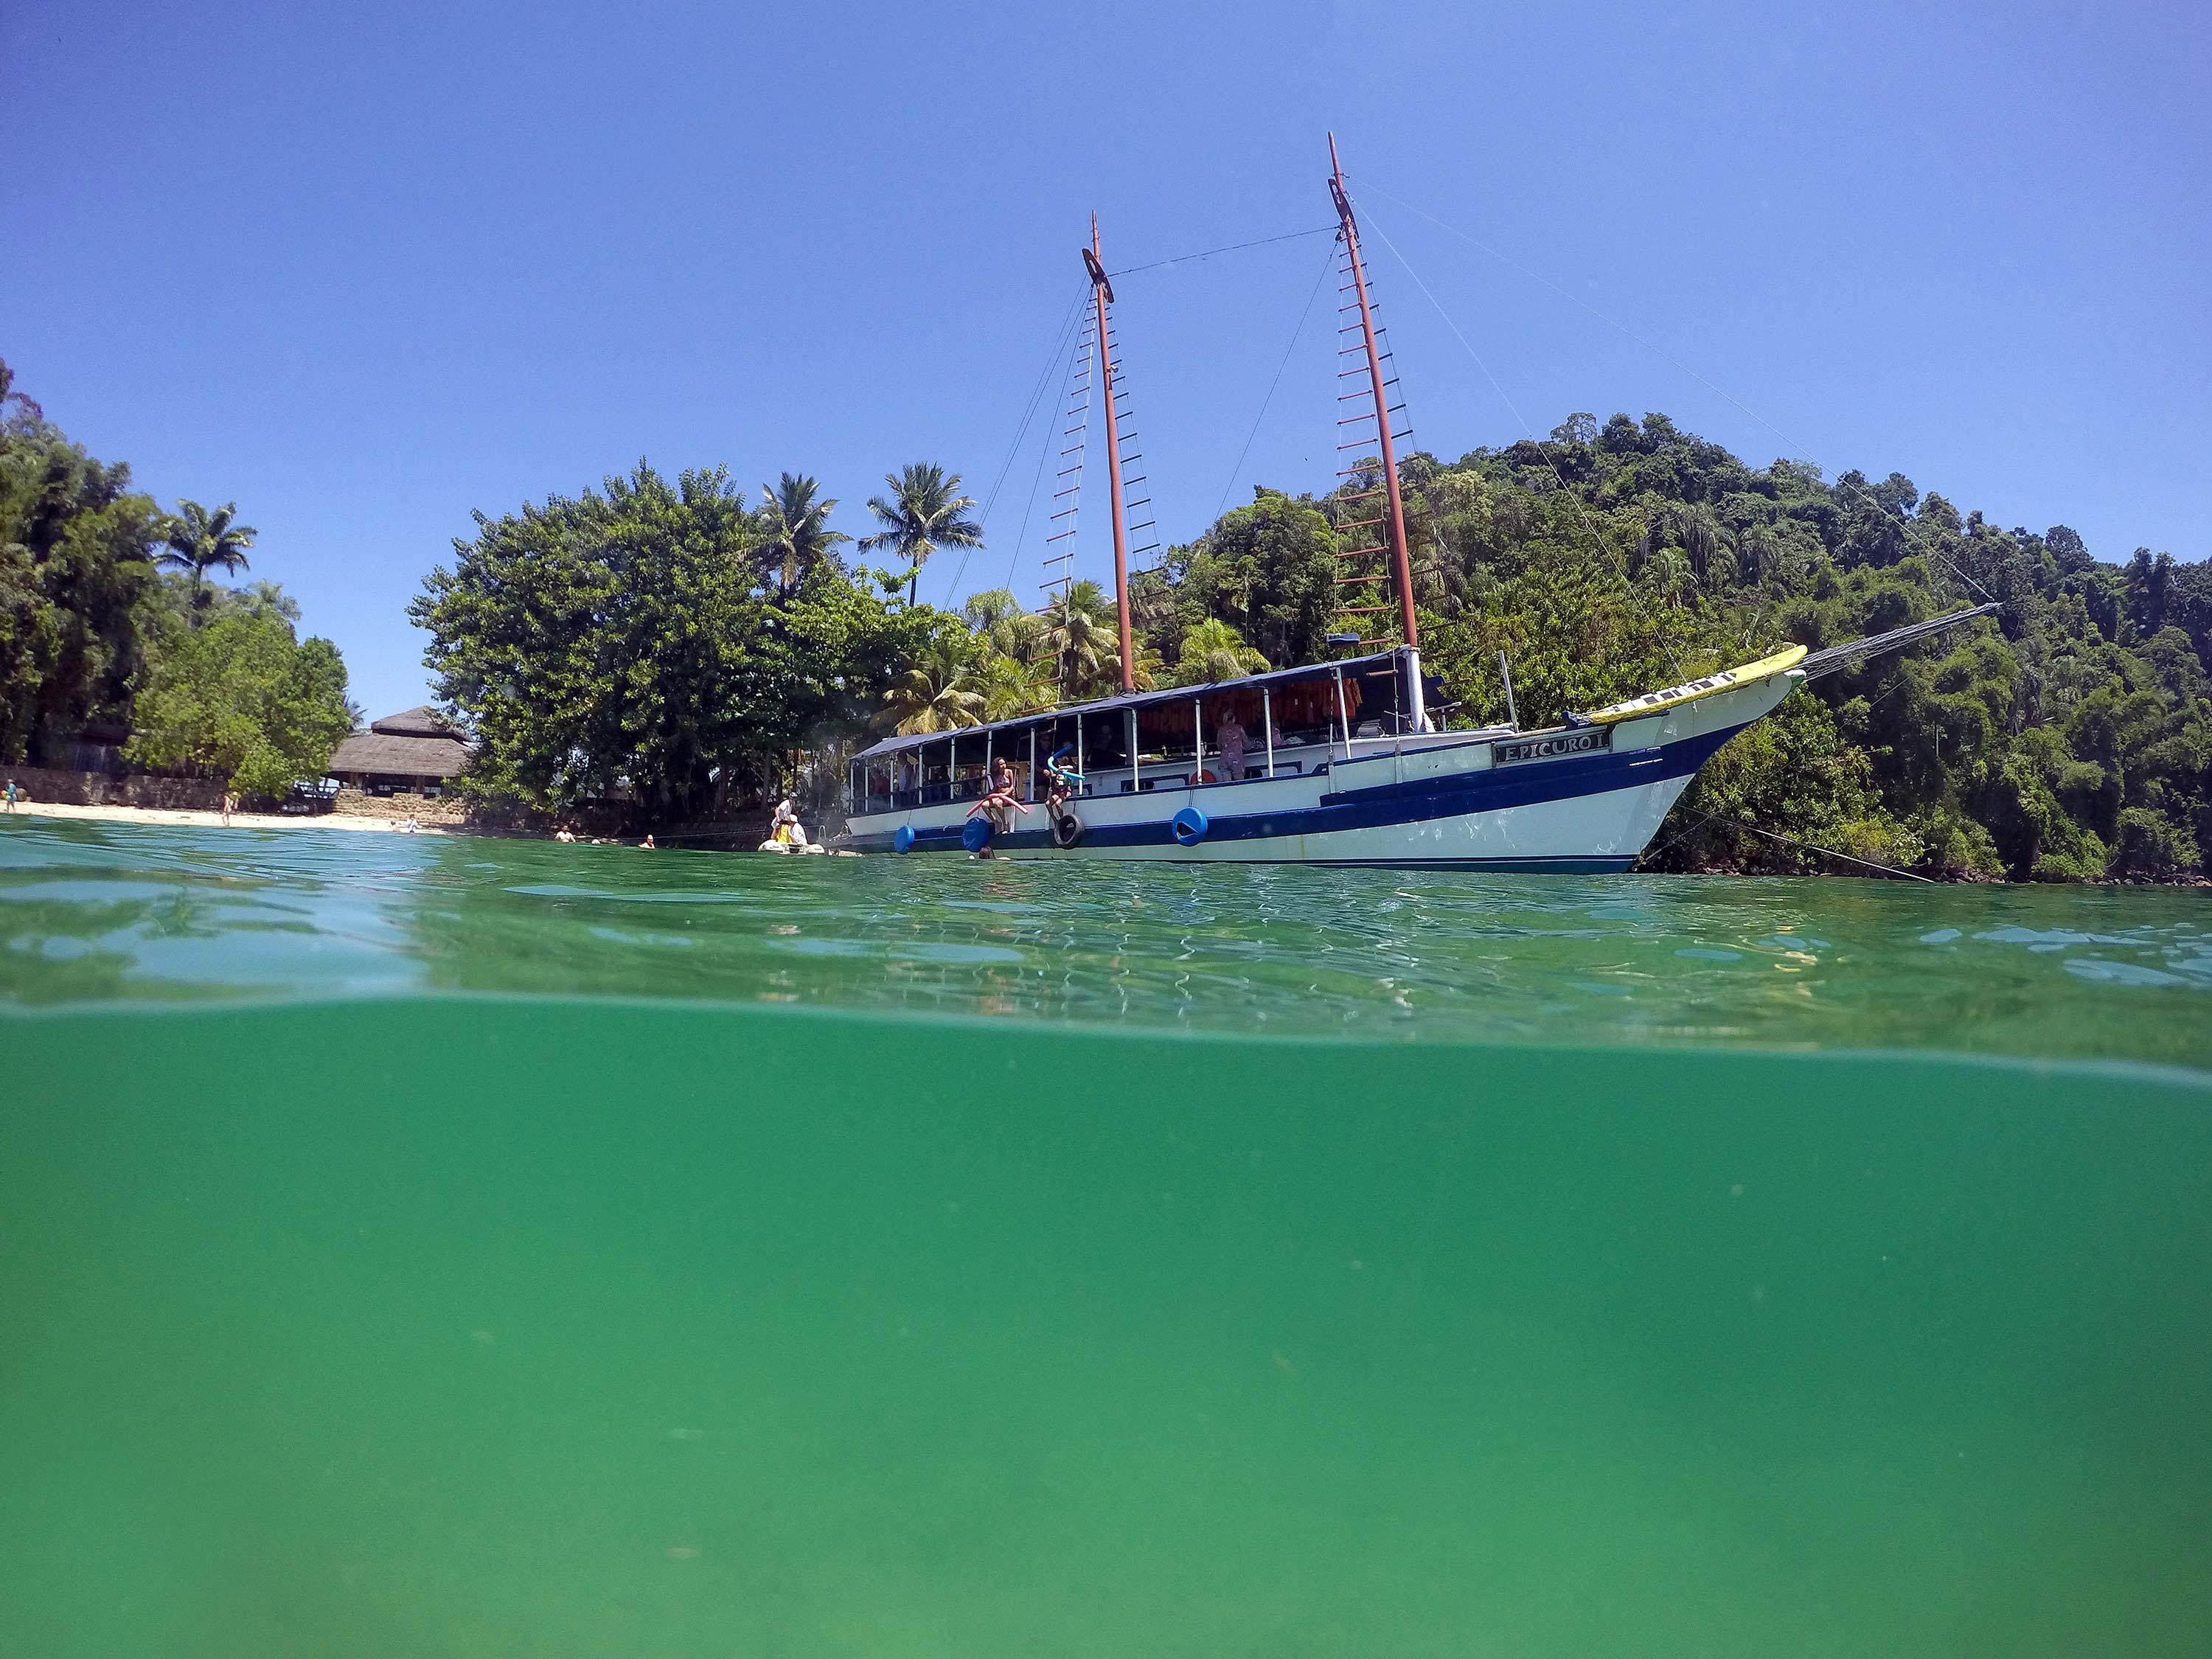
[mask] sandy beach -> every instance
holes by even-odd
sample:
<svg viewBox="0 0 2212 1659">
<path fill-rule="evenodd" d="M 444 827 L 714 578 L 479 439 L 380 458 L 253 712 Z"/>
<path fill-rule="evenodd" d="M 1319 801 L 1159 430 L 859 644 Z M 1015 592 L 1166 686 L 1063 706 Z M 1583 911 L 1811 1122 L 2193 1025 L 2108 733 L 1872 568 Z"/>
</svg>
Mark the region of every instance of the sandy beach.
<svg viewBox="0 0 2212 1659">
<path fill-rule="evenodd" d="M 405 817 L 385 818 L 332 813 L 313 816 L 235 812 L 227 826 L 219 812 L 210 811 L 148 808 L 100 805 L 88 805 L 23 801 L 15 804 L 15 815 L 180 827 L 276 830 L 332 829 L 353 831 L 441 835 L 447 831 L 428 826 L 411 831 L 404 830 Z"/>
</svg>

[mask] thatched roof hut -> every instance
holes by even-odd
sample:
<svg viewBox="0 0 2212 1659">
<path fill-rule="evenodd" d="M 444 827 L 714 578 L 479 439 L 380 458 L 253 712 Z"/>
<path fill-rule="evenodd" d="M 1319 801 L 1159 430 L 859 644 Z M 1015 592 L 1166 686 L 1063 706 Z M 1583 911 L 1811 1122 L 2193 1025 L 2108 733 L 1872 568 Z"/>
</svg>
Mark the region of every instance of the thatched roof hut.
<svg viewBox="0 0 2212 1659">
<path fill-rule="evenodd" d="M 367 732 L 351 734 L 337 745 L 325 770 L 343 785 L 376 793 L 434 792 L 463 769 L 470 756 L 470 745 L 463 732 L 431 708 L 421 706 L 374 721 Z"/>
</svg>

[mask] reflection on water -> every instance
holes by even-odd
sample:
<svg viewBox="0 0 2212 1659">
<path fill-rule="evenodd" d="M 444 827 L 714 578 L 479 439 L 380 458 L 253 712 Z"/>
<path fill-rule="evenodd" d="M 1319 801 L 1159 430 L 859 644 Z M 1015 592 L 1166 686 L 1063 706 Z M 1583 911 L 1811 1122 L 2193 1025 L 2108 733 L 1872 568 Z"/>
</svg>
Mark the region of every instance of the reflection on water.
<svg viewBox="0 0 2212 1659">
<path fill-rule="evenodd" d="M 2212 1065 L 2212 899 L 2200 890 L 1924 886 L 1832 879 L 1530 877 L 1297 868 L 970 862 L 944 859 L 795 860 L 522 842 L 358 836 L 331 831 L 223 832 L 32 822 L 0 830 L 0 996 L 21 1004 L 374 994 L 435 989 L 770 1002 L 932 1014 L 1014 1015 L 1148 1029 L 1571 1042 L 1667 1042 L 1950 1049 Z"/>
</svg>

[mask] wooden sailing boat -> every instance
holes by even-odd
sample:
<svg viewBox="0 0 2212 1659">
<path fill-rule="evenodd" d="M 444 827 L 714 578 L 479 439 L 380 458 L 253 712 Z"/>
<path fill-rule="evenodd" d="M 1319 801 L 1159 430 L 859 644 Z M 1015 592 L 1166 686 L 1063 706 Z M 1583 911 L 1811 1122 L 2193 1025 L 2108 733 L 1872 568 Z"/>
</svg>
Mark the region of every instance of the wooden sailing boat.
<svg viewBox="0 0 2212 1659">
<path fill-rule="evenodd" d="M 1094 857 L 1598 872 L 1626 870 L 1644 849 L 1697 770 L 1731 738 L 1771 711 L 1807 677 L 1994 610 L 1980 606 L 1808 659 L 1802 646 L 1534 732 L 1508 724 L 1447 731 L 1433 718 L 1435 682 L 1423 673 L 1389 396 L 1357 221 L 1331 136 L 1328 187 L 1338 216 L 1352 362 L 1349 450 L 1376 449 L 1381 460 L 1345 469 L 1372 486 L 1342 498 L 1375 501 L 1375 518 L 1346 525 L 1377 539 L 1346 551 L 1344 615 L 1376 619 L 1344 659 L 1194 687 L 1141 692 L 1134 687 L 1125 514 L 1109 313 L 1114 299 L 1094 217 L 1091 242 L 1081 252 L 1092 291 L 1089 345 L 1099 370 L 1105 418 L 1121 684 L 1120 696 L 955 732 L 888 738 L 853 758 L 847 780 L 848 845 L 858 851 L 953 852 L 1020 858 Z"/>
</svg>

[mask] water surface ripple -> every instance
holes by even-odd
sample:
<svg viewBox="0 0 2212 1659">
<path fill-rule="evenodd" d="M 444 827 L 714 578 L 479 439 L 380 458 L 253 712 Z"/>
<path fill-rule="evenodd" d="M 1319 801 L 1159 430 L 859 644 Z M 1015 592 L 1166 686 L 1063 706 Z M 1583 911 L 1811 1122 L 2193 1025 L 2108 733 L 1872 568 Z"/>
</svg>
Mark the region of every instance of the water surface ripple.
<svg viewBox="0 0 2212 1659">
<path fill-rule="evenodd" d="M 0 1001 L 22 1007 L 151 1000 L 229 1001 L 453 991 L 800 1005 L 856 1011 L 1018 1017 L 1140 1030 L 1481 1041 L 1923 1049 L 2027 1056 L 2137 1060 L 2212 1069 L 2212 896 L 2200 890 L 1934 886 L 1844 879 L 1537 877 L 1300 868 L 812 859 L 323 832 L 216 831 L 18 819 L 0 829 Z"/>
</svg>

